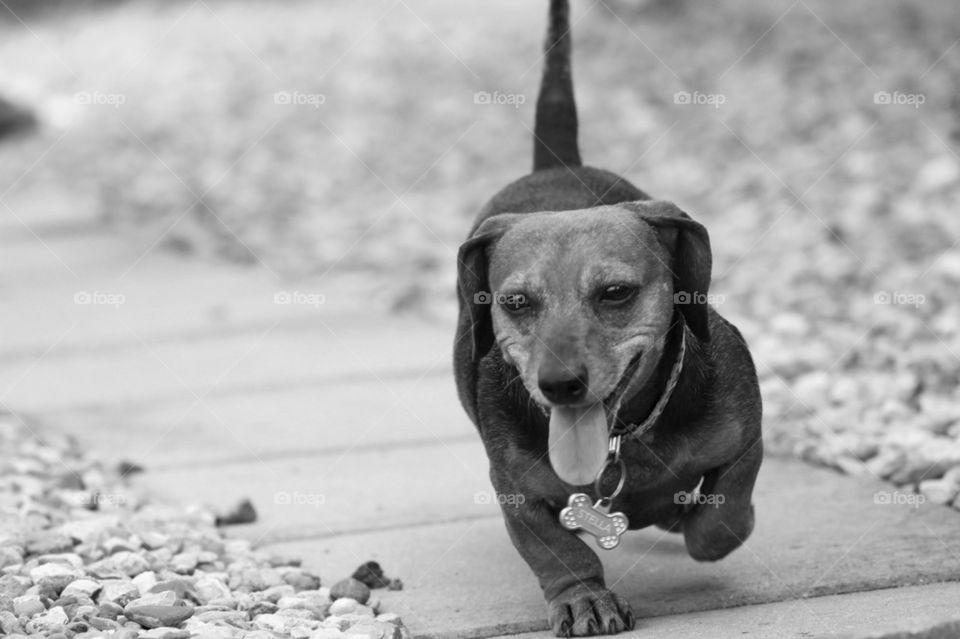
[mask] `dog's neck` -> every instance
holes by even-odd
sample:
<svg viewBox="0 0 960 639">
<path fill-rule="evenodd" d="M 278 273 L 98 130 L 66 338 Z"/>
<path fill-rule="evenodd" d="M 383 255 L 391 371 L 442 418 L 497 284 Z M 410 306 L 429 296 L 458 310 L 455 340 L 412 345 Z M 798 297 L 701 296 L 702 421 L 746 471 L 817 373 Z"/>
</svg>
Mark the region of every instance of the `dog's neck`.
<svg viewBox="0 0 960 639">
<path fill-rule="evenodd" d="M 670 380 L 672 376 L 682 374 L 682 368 L 686 366 L 689 355 L 683 345 L 691 337 L 688 333 L 682 317 L 678 313 L 678 319 L 665 342 L 664 352 L 654 372 L 644 384 L 632 395 L 623 399 L 619 410 L 612 427 L 614 431 L 621 431 L 625 434 L 643 434 L 636 431 L 652 416 L 656 420 L 659 416 L 655 417 L 651 413 L 664 396 L 672 393 L 679 379 Z"/>
</svg>

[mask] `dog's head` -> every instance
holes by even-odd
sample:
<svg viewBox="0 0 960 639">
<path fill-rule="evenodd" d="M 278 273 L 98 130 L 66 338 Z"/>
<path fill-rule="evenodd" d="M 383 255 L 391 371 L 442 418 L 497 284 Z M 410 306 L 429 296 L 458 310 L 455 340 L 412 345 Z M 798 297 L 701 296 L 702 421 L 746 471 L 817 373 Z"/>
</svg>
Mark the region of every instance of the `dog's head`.
<svg viewBox="0 0 960 639">
<path fill-rule="evenodd" d="M 695 337 L 709 341 L 707 299 L 712 259 L 707 231 L 673 204 L 659 201 L 640 201 L 580 210 L 519 214 L 501 214 L 486 219 L 459 251 L 458 290 L 471 319 L 474 359 L 483 356 L 496 343 L 506 361 L 518 369 L 523 384 L 536 402 L 550 411 L 550 459 L 557 474 L 568 483 L 579 485 L 591 482 L 606 456 L 608 413 L 619 398 L 631 396 L 650 378 L 660 360 L 676 309 L 681 313 Z"/>
</svg>

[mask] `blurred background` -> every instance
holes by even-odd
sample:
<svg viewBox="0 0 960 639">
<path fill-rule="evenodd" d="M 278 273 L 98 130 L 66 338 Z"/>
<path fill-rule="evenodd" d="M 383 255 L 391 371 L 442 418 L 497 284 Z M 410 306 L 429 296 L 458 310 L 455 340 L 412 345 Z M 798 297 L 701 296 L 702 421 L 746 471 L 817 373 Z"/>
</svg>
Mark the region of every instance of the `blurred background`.
<svg viewBox="0 0 960 639">
<path fill-rule="evenodd" d="M 438 338 L 435 356 L 446 368 L 455 310 L 455 253 L 483 201 L 531 168 L 531 133 L 546 5 L 540 2 L 453 3 L 436 0 L 346 2 L 6 0 L 0 10 L 0 242 L 6 401 L 46 411 L 75 388 L 81 405 L 98 407 L 104 398 L 160 402 L 142 363 L 129 368 L 103 360 L 101 374 L 81 366 L 38 376 L 35 363 L 63 353 L 142 348 L 147 362 L 156 343 L 217 333 L 246 335 L 230 348 L 233 355 L 257 348 L 258 327 L 293 318 L 314 327 L 338 313 L 428 323 Z M 958 331 L 960 144 L 960 6 L 951 1 L 724 1 L 574 2 L 574 72 L 584 161 L 620 173 L 656 197 L 674 201 L 709 228 L 714 245 L 714 301 L 750 341 L 763 376 L 769 446 L 855 473 L 890 442 L 956 448 L 960 339 Z M 186 379 L 208 375 L 186 358 L 162 355 L 163 365 Z M 405 357 L 400 337 L 368 360 Z"/>
</svg>

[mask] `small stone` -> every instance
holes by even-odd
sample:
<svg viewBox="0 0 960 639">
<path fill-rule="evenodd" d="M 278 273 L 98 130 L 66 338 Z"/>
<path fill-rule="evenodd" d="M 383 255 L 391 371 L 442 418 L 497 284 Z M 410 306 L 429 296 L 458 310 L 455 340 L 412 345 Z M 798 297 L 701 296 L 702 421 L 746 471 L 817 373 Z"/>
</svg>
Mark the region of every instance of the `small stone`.
<svg viewBox="0 0 960 639">
<path fill-rule="evenodd" d="M 102 617 L 96 616 L 91 616 L 86 618 L 87 623 L 92 627 L 100 631 L 108 631 L 113 630 L 119 627 L 119 625 L 116 621 Z"/>
<path fill-rule="evenodd" d="M 331 599 L 335 602 L 341 598 L 350 598 L 361 604 L 365 603 L 370 598 L 370 589 L 368 586 L 354 578 L 348 578 L 336 583 L 331 587 L 330 594 Z"/>
<path fill-rule="evenodd" d="M 140 632 L 138 636 L 139 639 L 189 639 L 191 635 L 190 631 L 167 627 L 159 627 Z"/>
<path fill-rule="evenodd" d="M 360 604 L 358 601 L 348 597 L 341 597 L 334 600 L 329 609 L 330 615 L 339 616 L 349 614 L 354 612 Z"/>
<path fill-rule="evenodd" d="M 219 598 L 213 599 L 207 604 L 209 605 L 227 609 L 237 609 L 237 600 L 233 597 L 221 597 Z"/>
<path fill-rule="evenodd" d="M 287 619 L 277 614 L 261 614 L 254 618 L 253 622 L 257 627 L 262 629 L 280 633 L 284 633 L 288 625 Z"/>
<path fill-rule="evenodd" d="M 111 537 L 103 541 L 101 545 L 103 549 L 108 555 L 112 555 L 122 551 L 131 552 L 139 550 L 140 546 L 139 541 L 132 538 Z"/>
<path fill-rule="evenodd" d="M 93 598 L 101 589 L 101 584 L 93 580 L 81 578 L 70 582 L 62 591 L 61 596 L 71 596 L 82 595 L 89 598 Z"/>
<path fill-rule="evenodd" d="M 401 622 L 400 616 L 396 613 L 389 612 L 377 615 L 376 620 L 381 622 L 397 624 Z"/>
<path fill-rule="evenodd" d="M 331 602 L 330 595 L 329 597 L 330 589 L 328 588 L 320 588 L 315 590 L 306 590 L 297 592 L 295 596 L 310 600 L 309 601 L 313 604 L 317 605 L 322 604 L 327 604 Z"/>
<path fill-rule="evenodd" d="M 173 606 L 178 598 L 175 592 L 167 590 L 156 593 L 149 593 L 131 601 L 125 606 L 125 610 L 132 607 L 145 606 Z"/>
<path fill-rule="evenodd" d="M 243 499 L 230 511 L 222 515 L 217 516 L 215 522 L 216 527 L 253 523 L 257 520 L 257 513 L 255 508 L 249 499 Z"/>
<path fill-rule="evenodd" d="M 346 629 L 350 625 L 348 621 L 339 616 L 333 615 L 329 615 L 322 621 L 322 627 L 333 628 L 341 631 Z"/>
<path fill-rule="evenodd" d="M 396 579 L 392 579 L 388 585 L 388 590 L 393 591 L 398 591 L 403 590 L 403 582 L 398 578 L 394 578 Z"/>
<path fill-rule="evenodd" d="M 99 611 L 98 607 L 94 605 L 88 605 L 84 604 L 77 607 L 76 611 L 73 615 L 69 615 L 72 620 L 79 618 L 84 618 L 98 615 Z"/>
<path fill-rule="evenodd" d="M 193 585 L 198 599 L 202 603 L 208 603 L 212 600 L 220 598 L 228 597 L 232 594 L 230 590 L 221 580 L 208 576 L 200 579 Z"/>
<path fill-rule="evenodd" d="M 126 551 L 121 551 L 110 556 L 116 563 L 120 570 L 130 577 L 136 577 L 149 570 L 149 564 L 144 557 L 134 552 Z"/>
<path fill-rule="evenodd" d="M 98 603 L 111 602 L 123 606 L 140 596 L 140 590 L 132 581 L 126 580 L 107 580 L 102 583 L 102 589 L 98 598 Z"/>
<path fill-rule="evenodd" d="M 262 614 L 273 614 L 277 612 L 279 608 L 277 604 L 267 601 L 262 601 L 253 605 L 249 610 L 249 616 L 252 618 Z"/>
<path fill-rule="evenodd" d="M 902 468 L 907 463 L 907 456 L 902 450 L 896 449 L 884 449 L 876 456 L 866 462 L 867 469 L 874 475 L 883 479 L 888 479 Z"/>
<path fill-rule="evenodd" d="M 27 577 L 16 575 L 8 575 L 0 576 L 0 594 L 6 595 L 10 597 L 17 597 L 25 594 L 32 584 L 32 581 Z"/>
<path fill-rule="evenodd" d="M 289 618 L 304 620 L 318 620 L 323 616 L 317 613 L 320 611 L 316 611 L 309 608 L 284 608 L 286 609 L 281 609 L 275 614 L 278 616 Z"/>
<path fill-rule="evenodd" d="M 4 611 L 9 612 L 13 612 L 13 600 L 10 596 L 0 594 L 0 612 Z"/>
<path fill-rule="evenodd" d="M 121 551 L 87 566 L 87 571 L 92 575 L 98 578 L 111 578 L 134 577 L 149 569 L 149 564 L 145 558 L 135 553 L 127 551 Z"/>
<path fill-rule="evenodd" d="M 144 546 L 149 549 L 154 550 L 164 547 L 168 547 L 171 542 L 171 538 L 170 535 L 154 531 L 145 531 L 140 534 L 141 540 Z"/>
<path fill-rule="evenodd" d="M 375 614 L 370 607 L 363 605 L 357 605 L 351 613 L 340 615 L 349 620 L 355 621 L 375 617 Z"/>
<path fill-rule="evenodd" d="M 293 596 L 295 593 L 294 587 L 287 584 L 271 587 L 263 591 L 262 594 L 264 600 L 276 603 L 282 596 Z"/>
<path fill-rule="evenodd" d="M 138 573 L 132 580 L 132 582 L 138 589 L 138 590 L 141 595 L 145 595 L 150 592 L 157 582 L 157 578 L 155 572 L 151 570 Z"/>
<path fill-rule="evenodd" d="M 307 604 L 307 600 L 305 598 L 293 596 L 294 597 L 289 596 L 285 597 L 282 597 L 275 603 L 279 609 L 300 608 L 304 608 Z"/>
<path fill-rule="evenodd" d="M 198 563 L 198 557 L 196 552 L 183 552 L 174 556 L 170 565 L 170 569 L 181 574 L 192 574 L 196 568 Z"/>
<path fill-rule="evenodd" d="M 943 505 L 952 503 L 960 492 L 960 487 L 951 481 L 944 481 L 944 479 L 932 479 L 921 481 L 918 486 L 918 492 L 924 496 L 929 501 L 933 503 Z"/>
<path fill-rule="evenodd" d="M 186 598 L 188 593 L 192 590 L 191 586 L 186 582 L 180 579 L 159 581 L 150 588 L 149 592 L 153 593 L 157 593 L 166 591 L 170 591 L 174 593 L 176 597 L 181 599 Z"/>
<path fill-rule="evenodd" d="M 231 565 L 230 570 L 229 584 L 231 588 L 252 592 L 262 591 L 283 584 L 284 582 L 279 572 L 272 568 L 261 568 L 250 562 L 238 562 Z"/>
<path fill-rule="evenodd" d="M 54 563 L 40 565 L 30 570 L 30 576 L 34 583 L 40 587 L 49 589 L 59 594 L 68 584 L 78 578 L 81 573 L 74 569 L 62 564 Z"/>
<path fill-rule="evenodd" d="M 384 635 L 383 630 L 374 623 L 370 621 L 364 621 L 350 626 L 345 632 L 346 637 L 353 637 L 357 639 L 383 639 Z"/>
<path fill-rule="evenodd" d="M 7 611 L 0 611 L 0 633 L 8 635 L 13 635 L 20 632 L 21 628 L 18 619 L 14 613 Z"/>
<path fill-rule="evenodd" d="M 314 590 L 320 587 L 320 577 L 303 570 L 296 569 L 288 572 L 283 575 L 283 581 L 292 586 L 298 591 L 305 590 Z"/>
<path fill-rule="evenodd" d="M 130 607 L 124 609 L 124 617 L 146 628 L 156 628 L 164 626 L 177 626 L 194 614 L 194 610 L 191 606 L 161 605 L 155 606 L 149 605 L 148 606 Z"/>
<path fill-rule="evenodd" d="M 25 625 L 25 629 L 29 632 L 43 633 L 49 635 L 58 631 L 62 631 L 69 620 L 63 608 L 55 607 L 42 614 L 35 616 Z"/>
<path fill-rule="evenodd" d="M 19 617 L 32 617 L 45 611 L 45 607 L 38 595 L 25 595 L 17 597 L 13 600 L 13 611 Z"/>
<path fill-rule="evenodd" d="M 849 475 L 856 476 L 865 476 L 870 474 L 865 463 L 854 457 L 846 455 L 839 455 L 832 461 L 840 470 Z"/>
<path fill-rule="evenodd" d="M 22 563 L 24 559 L 23 551 L 19 547 L 11 546 L 0 547 L 0 568 L 4 568 L 8 566 L 16 565 Z"/>
<path fill-rule="evenodd" d="M 227 624 L 236 626 L 240 626 L 248 621 L 248 617 L 246 613 L 235 610 L 208 610 L 195 615 L 198 620 L 207 623 Z"/>
<path fill-rule="evenodd" d="M 42 555 L 37 558 L 40 564 L 45 564 L 50 563 L 61 564 L 76 569 L 82 568 L 84 561 L 77 553 L 55 553 L 51 554 Z"/>
<path fill-rule="evenodd" d="M 83 604 L 90 603 L 91 601 L 88 597 L 82 596 L 83 602 L 76 596 L 62 596 L 52 603 L 49 607 L 60 607 L 64 609 L 69 619 L 73 619 L 76 614 L 76 610 Z"/>
<path fill-rule="evenodd" d="M 942 478 L 942 480 L 960 489 L 960 466 L 954 466 L 945 472 Z"/>
<path fill-rule="evenodd" d="M 123 612 L 123 608 L 116 603 L 108 601 L 103 603 L 99 606 L 98 615 L 100 617 L 112 620 L 116 620 Z"/>
<path fill-rule="evenodd" d="M 357 568 L 353 573 L 352 578 L 364 583 L 367 587 L 373 589 L 386 587 L 391 580 L 385 576 L 384 572 L 378 562 L 374 561 L 368 561 Z"/>
<path fill-rule="evenodd" d="M 31 534 L 26 541 L 26 553 L 29 555 L 42 555 L 56 553 L 68 552 L 72 550 L 74 545 L 73 539 L 69 536 L 60 532 L 46 531 Z"/>
<path fill-rule="evenodd" d="M 235 637 L 242 636 L 237 634 L 237 629 L 230 626 L 220 626 L 193 619 L 191 619 L 184 623 L 184 630 L 190 631 L 190 637 L 199 637 L 205 639 L 231 639 Z"/>
</svg>

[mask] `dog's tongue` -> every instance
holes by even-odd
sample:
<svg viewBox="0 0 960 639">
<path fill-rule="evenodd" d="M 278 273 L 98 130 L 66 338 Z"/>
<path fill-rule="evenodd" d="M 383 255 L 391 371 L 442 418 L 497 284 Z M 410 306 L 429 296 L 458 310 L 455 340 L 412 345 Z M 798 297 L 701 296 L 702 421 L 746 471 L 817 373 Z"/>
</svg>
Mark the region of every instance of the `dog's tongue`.
<svg viewBox="0 0 960 639">
<path fill-rule="evenodd" d="M 603 404 L 599 402 L 587 408 L 575 408 L 561 407 L 553 408 L 550 413 L 548 447 L 550 461 L 554 470 L 561 479 L 570 485 L 582 485 L 592 483 L 602 467 L 608 453 L 608 428 Z"/>
</svg>

